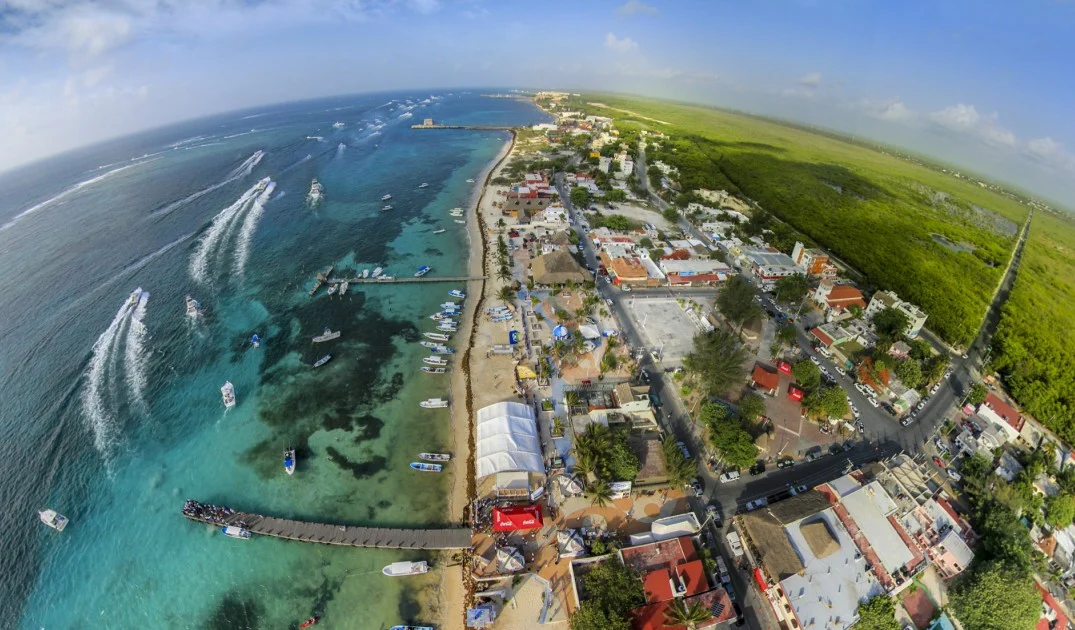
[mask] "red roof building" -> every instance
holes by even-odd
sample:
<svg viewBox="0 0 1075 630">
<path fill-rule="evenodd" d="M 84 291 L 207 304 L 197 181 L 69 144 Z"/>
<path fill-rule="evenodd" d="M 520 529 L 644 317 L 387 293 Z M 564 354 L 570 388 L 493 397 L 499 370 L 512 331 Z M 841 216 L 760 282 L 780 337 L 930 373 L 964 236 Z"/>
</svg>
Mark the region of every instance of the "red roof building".
<svg viewBox="0 0 1075 630">
<path fill-rule="evenodd" d="M 866 303 L 860 290 L 854 287 L 847 285 L 837 285 L 832 288 L 825 297 L 826 302 L 830 308 L 837 309 L 841 309 L 846 308 L 852 305 L 857 305 L 861 308 L 865 309 Z"/>
<path fill-rule="evenodd" d="M 830 347 L 833 343 L 833 339 L 818 327 L 816 327 L 811 330 L 811 334 L 816 338 L 817 338 L 820 343 L 826 347 Z"/>
<path fill-rule="evenodd" d="M 989 392 L 986 397 L 983 403 L 979 406 L 978 413 L 986 416 L 995 421 L 1001 421 L 1008 424 L 1017 433 L 1021 432 L 1025 423 L 1025 420 L 1022 415 L 993 392 Z M 983 406 L 987 413 L 983 414 Z"/>
<path fill-rule="evenodd" d="M 662 259 L 667 260 L 689 260 L 691 257 L 691 253 L 684 249 L 674 249 L 671 253 L 663 256 Z"/>
<path fill-rule="evenodd" d="M 697 273 L 683 274 L 676 272 L 667 274 L 668 281 L 670 285 L 679 286 L 686 286 L 706 284 L 715 284 L 721 282 L 721 277 L 717 274 Z"/>
<path fill-rule="evenodd" d="M 1039 619 L 1034 630 L 1049 630 L 1060 629 L 1068 627 L 1067 620 L 1059 604 L 1053 596 L 1039 585 L 1035 583 L 1041 594 L 1043 604 L 1042 608 L 1043 614 Z"/>
<path fill-rule="evenodd" d="M 779 372 L 770 370 L 767 366 L 757 363 L 754 368 L 752 375 L 752 386 L 768 393 L 774 396 L 779 386 Z"/>
<path fill-rule="evenodd" d="M 696 595 L 683 597 L 682 601 L 684 605 L 689 606 L 700 604 L 713 615 L 707 620 L 695 625 L 697 629 L 702 630 L 715 627 L 735 618 L 734 608 L 727 592 L 722 588 L 716 588 Z M 651 603 L 631 611 L 631 624 L 632 630 L 686 630 L 685 626 L 668 623 L 668 612 L 674 601 Z"/>
</svg>

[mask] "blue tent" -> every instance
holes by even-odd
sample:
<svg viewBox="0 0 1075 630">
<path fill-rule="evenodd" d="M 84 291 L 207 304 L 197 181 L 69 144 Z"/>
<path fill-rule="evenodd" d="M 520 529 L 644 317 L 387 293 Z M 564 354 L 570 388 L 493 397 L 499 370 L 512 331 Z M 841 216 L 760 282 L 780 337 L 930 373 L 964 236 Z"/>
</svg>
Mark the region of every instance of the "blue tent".
<svg viewBox="0 0 1075 630">
<path fill-rule="evenodd" d="M 569 331 L 565 326 L 561 324 L 556 326 L 553 331 L 554 337 L 558 339 L 563 339 L 569 336 Z"/>
</svg>

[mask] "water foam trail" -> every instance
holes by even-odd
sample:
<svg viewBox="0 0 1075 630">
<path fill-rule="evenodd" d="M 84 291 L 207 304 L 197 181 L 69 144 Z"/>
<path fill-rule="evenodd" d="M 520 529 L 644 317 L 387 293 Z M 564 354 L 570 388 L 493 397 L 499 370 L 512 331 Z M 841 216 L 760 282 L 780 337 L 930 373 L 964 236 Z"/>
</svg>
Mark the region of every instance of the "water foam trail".
<svg viewBox="0 0 1075 630">
<path fill-rule="evenodd" d="M 138 303 L 133 309 L 131 316 L 131 321 L 126 334 L 124 364 L 127 377 L 127 384 L 134 403 L 143 408 L 145 407 L 144 392 L 146 381 L 146 358 L 144 341 L 147 331 L 144 323 L 149 295 L 147 291 L 142 291 L 139 296 Z"/>
<path fill-rule="evenodd" d="M 404 113 L 399 116 L 399 119 L 404 119 L 412 117 L 414 115 L 409 111 Z"/>
<path fill-rule="evenodd" d="M 143 292 L 139 286 L 124 302 L 107 328 L 98 338 L 94 344 L 85 387 L 82 394 L 82 402 L 83 410 L 90 423 L 94 436 L 94 444 L 98 451 L 107 458 L 111 448 L 118 440 L 115 418 L 105 399 L 108 369 L 118 344 L 119 331 L 131 316 L 133 308 L 132 300 L 137 301 Z"/>
<path fill-rule="evenodd" d="M 346 147 L 347 146 L 343 143 L 339 143 L 337 149 L 336 156 L 338 157 L 342 156 L 345 151 Z"/>
<path fill-rule="evenodd" d="M 245 272 L 245 268 L 249 255 L 249 250 L 253 235 L 264 211 L 264 205 L 269 199 L 275 188 L 276 184 L 270 180 L 263 191 L 255 200 L 245 215 L 237 243 L 234 264 L 234 273 L 241 278 Z"/>
<path fill-rule="evenodd" d="M 244 207 L 260 192 L 260 188 L 268 183 L 266 178 L 246 191 L 240 198 L 217 214 L 213 219 L 211 225 L 198 244 L 190 260 L 189 269 L 192 277 L 196 282 L 203 283 L 206 278 L 206 265 L 208 257 L 217 247 L 226 233 L 227 229 L 234 221 Z"/>
<path fill-rule="evenodd" d="M 6 230 L 14 225 L 22 219 L 39 211 L 87 187 L 97 183 L 118 173 L 148 162 L 149 160 L 140 162 L 130 163 L 123 166 L 112 169 L 106 172 L 76 184 L 66 189 L 60 193 L 27 209 L 22 211 L 0 227 L 0 231 Z"/>
<path fill-rule="evenodd" d="M 250 175 L 253 170 L 264 156 L 263 150 L 258 150 L 237 167 L 227 174 L 224 180 L 192 194 L 180 200 L 171 203 L 155 212 L 154 215 L 164 216 L 183 206 L 192 202 L 224 186 Z"/>
</svg>

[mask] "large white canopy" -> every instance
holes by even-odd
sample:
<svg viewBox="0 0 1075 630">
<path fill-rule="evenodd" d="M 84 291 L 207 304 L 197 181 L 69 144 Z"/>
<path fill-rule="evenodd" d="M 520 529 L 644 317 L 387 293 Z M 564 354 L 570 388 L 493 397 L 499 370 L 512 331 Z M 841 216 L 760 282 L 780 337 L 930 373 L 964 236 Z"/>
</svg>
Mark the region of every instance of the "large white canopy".
<svg viewBox="0 0 1075 630">
<path fill-rule="evenodd" d="M 545 469 L 534 411 L 527 405 L 515 402 L 500 402 L 478 410 L 476 427 L 477 475 L 479 479 L 498 473 L 524 471 L 544 474 Z"/>
</svg>

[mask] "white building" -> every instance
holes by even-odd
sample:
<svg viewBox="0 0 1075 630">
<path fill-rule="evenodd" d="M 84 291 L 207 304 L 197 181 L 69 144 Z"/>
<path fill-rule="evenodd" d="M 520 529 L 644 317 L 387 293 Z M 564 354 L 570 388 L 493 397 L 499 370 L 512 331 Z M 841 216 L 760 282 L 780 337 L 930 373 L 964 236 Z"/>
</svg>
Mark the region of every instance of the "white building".
<svg viewBox="0 0 1075 630">
<path fill-rule="evenodd" d="M 599 158 L 598 165 L 598 169 L 602 172 L 609 173 L 612 161 L 611 158 L 603 156 Z"/>
<path fill-rule="evenodd" d="M 906 315 L 910 321 L 907 336 L 911 338 L 917 337 L 928 317 L 921 309 L 913 304 L 901 300 L 895 292 L 887 291 L 878 291 L 873 294 L 864 314 L 867 318 L 871 318 L 885 308 L 894 308 Z"/>
<path fill-rule="evenodd" d="M 726 275 L 731 273 L 731 268 L 726 264 L 717 260 L 701 259 L 677 260 L 672 259 L 659 261 L 659 265 L 662 271 L 666 274 L 670 273 L 717 274 Z"/>
<path fill-rule="evenodd" d="M 554 131 L 558 128 L 556 124 L 552 123 L 540 123 L 532 126 L 532 129 L 536 131 Z"/>
</svg>

